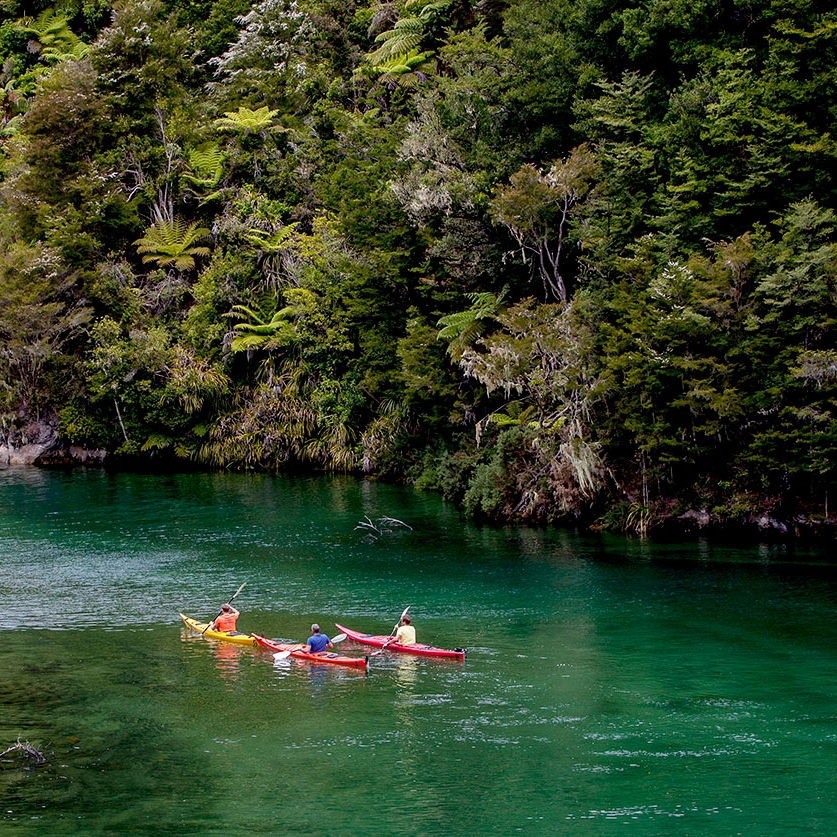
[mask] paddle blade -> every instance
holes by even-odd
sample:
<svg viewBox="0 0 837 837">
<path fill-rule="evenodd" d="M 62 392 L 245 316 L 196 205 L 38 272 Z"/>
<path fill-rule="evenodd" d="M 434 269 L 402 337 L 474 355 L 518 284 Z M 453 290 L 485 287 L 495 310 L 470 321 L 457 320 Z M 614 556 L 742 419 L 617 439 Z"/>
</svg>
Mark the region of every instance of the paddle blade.
<svg viewBox="0 0 837 837">
<path fill-rule="evenodd" d="M 344 641 L 347 637 L 346 633 L 341 633 L 336 636 L 331 638 L 332 645 Z"/>
<path fill-rule="evenodd" d="M 274 660 L 278 661 L 286 659 L 290 656 L 291 652 L 286 650 L 286 651 L 277 652 L 273 654 Z"/>
</svg>

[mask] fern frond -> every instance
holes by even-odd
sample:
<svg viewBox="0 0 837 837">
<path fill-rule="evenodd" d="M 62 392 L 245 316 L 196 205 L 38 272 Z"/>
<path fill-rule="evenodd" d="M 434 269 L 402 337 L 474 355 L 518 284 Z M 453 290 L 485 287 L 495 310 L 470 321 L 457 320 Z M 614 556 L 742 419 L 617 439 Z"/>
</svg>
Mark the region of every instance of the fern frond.
<svg viewBox="0 0 837 837">
<path fill-rule="evenodd" d="M 232 317 L 247 318 L 259 324 L 264 324 L 265 322 L 262 314 L 244 305 L 234 305 L 230 311 L 225 315 Z"/>
<path fill-rule="evenodd" d="M 420 52 L 415 48 L 408 53 L 395 56 L 386 61 L 381 64 L 375 66 L 374 70 L 382 75 L 388 74 L 397 75 L 405 75 L 414 71 L 427 62 L 428 58 L 434 54 L 428 51 Z"/>
<path fill-rule="evenodd" d="M 293 343 L 296 337 L 293 327 L 286 321 L 270 329 L 263 327 L 254 327 L 248 330 L 246 324 L 238 324 L 236 331 L 239 327 L 243 330 L 235 336 L 230 344 L 230 352 L 235 353 L 258 350 L 269 351 L 279 348 L 283 348 Z"/>
<path fill-rule="evenodd" d="M 283 249 L 296 231 L 297 226 L 297 222 L 281 227 L 277 232 L 271 233 L 253 227 L 245 236 L 246 240 L 260 249 L 269 253 L 276 253 Z"/>
<path fill-rule="evenodd" d="M 151 434 L 146 440 L 141 447 L 141 451 L 158 450 L 166 449 L 171 446 L 172 442 L 170 437 L 160 434 Z"/>
<path fill-rule="evenodd" d="M 444 326 L 438 333 L 438 338 L 445 340 L 452 340 L 459 336 L 463 329 L 474 321 L 473 313 L 470 311 L 458 312 L 443 317 L 438 320 L 437 325 Z"/>
<path fill-rule="evenodd" d="M 364 57 L 367 62 L 377 66 L 399 56 L 405 56 L 418 48 L 424 36 L 424 26 L 420 18 L 403 18 L 396 23 L 393 29 L 379 34 L 374 41 L 381 45 L 375 50 Z"/>
<path fill-rule="evenodd" d="M 67 60 L 77 60 L 83 58 L 89 51 L 89 46 L 80 40 L 76 40 L 76 42 L 70 44 L 58 46 L 47 46 L 42 48 L 40 54 L 44 61 L 48 63 L 56 63 Z"/>
<path fill-rule="evenodd" d="M 264 347 L 266 340 L 265 336 L 252 333 L 247 333 L 235 337 L 231 343 L 230 348 L 233 353 L 251 350 Z"/>
<path fill-rule="evenodd" d="M 250 133 L 258 132 L 270 126 L 278 111 L 269 109 L 267 105 L 255 110 L 240 106 L 236 112 L 225 112 L 225 117 L 214 120 L 218 131 L 229 130 Z"/>
<path fill-rule="evenodd" d="M 428 3 L 423 6 L 419 14 L 419 18 L 426 24 L 431 24 L 435 22 L 445 14 L 452 4 L 452 0 L 437 0 L 437 2 Z"/>
<path fill-rule="evenodd" d="M 48 7 L 35 18 L 24 17 L 17 21 L 14 28 L 25 33 L 31 38 L 30 47 L 33 52 L 37 52 L 45 62 L 56 63 L 63 60 L 83 58 L 89 48 L 70 28 L 67 14 Z"/>
<path fill-rule="evenodd" d="M 194 175 L 185 174 L 184 179 L 196 186 L 210 189 L 216 187 L 223 175 L 223 162 L 225 157 L 224 152 L 215 146 L 204 146 L 197 149 L 192 149 L 189 153 L 189 164 Z"/>
<path fill-rule="evenodd" d="M 258 337 L 271 336 L 276 329 L 276 325 L 273 321 L 270 323 L 239 323 L 234 325 L 233 330 L 236 334 L 249 335 L 253 335 Z"/>
<path fill-rule="evenodd" d="M 159 220 L 148 229 L 143 237 L 134 241 L 138 254 L 143 255 L 143 263 L 155 262 L 161 267 L 172 266 L 179 270 L 187 270 L 194 267 L 196 257 L 209 255 L 210 251 L 208 247 L 196 243 L 210 234 L 209 229 L 199 227 L 194 222 L 188 225 L 180 218 Z"/>
</svg>

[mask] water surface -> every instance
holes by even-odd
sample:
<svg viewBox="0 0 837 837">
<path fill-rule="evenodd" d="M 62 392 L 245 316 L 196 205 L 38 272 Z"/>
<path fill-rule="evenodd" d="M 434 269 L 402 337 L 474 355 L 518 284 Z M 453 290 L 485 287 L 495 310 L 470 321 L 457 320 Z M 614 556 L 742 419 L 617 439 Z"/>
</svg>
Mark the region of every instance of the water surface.
<svg viewBox="0 0 837 837">
<path fill-rule="evenodd" d="M 23 470 L 0 471 L 0 628 L 0 752 L 19 738 L 46 752 L 48 765 L 24 771 L 15 760 L 0 763 L 0 834 L 192 834 L 387 835 L 831 834 L 837 787 L 837 583 L 827 555 L 756 544 L 733 549 L 702 543 L 662 545 L 541 530 L 477 528 L 431 494 L 345 479 L 291 479 L 249 475 L 143 475 Z M 274 665 L 270 654 L 209 641 L 184 630 L 177 613 L 210 618 L 242 583 L 239 628 L 289 640 L 304 639 L 313 620 L 334 634 L 334 622 L 386 634 L 408 604 L 421 642 L 469 648 L 465 663 L 382 654 L 371 659 L 367 673 L 294 661 Z M 403 521 L 378 534 L 358 524 L 385 517 Z M 363 654 L 363 647 L 341 644 L 343 653 Z"/>
</svg>

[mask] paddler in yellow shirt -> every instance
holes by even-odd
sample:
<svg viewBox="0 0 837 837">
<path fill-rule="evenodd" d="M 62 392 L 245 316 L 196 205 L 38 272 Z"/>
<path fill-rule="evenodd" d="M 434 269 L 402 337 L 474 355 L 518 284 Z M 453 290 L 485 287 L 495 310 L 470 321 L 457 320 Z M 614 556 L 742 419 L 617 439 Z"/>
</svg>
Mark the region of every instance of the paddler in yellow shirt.
<svg viewBox="0 0 837 837">
<path fill-rule="evenodd" d="M 411 619 L 409 615 L 405 614 L 401 619 L 401 623 L 397 630 L 392 642 L 402 645 L 414 645 L 416 642 L 416 633 L 415 629 L 411 624 Z"/>
</svg>

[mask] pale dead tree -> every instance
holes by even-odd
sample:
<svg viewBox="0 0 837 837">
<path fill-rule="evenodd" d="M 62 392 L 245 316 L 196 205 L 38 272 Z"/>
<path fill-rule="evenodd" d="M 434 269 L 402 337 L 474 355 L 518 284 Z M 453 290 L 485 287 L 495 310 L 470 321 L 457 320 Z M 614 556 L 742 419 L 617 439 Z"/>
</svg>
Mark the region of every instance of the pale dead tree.
<svg viewBox="0 0 837 837">
<path fill-rule="evenodd" d="M 824 350 L 804 351 L 799 354 L 796 365 L 791 369 L 794 377 L 807 381 L 813 381 L 819 390 L 826 381 L 837 379 L 837 352 Z"/>
</svg>

